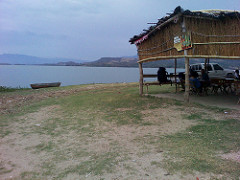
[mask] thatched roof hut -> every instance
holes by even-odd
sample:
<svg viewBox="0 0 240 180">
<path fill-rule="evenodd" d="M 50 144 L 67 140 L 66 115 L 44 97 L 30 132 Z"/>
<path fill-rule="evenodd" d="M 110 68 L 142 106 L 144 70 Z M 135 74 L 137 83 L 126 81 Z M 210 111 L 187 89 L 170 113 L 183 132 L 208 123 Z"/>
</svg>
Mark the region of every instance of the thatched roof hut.
<svg viewBox="0 0 240 180">
<path fill-rule="evenodd" d="M 150 27 L 142 33 L 131 38 L 129 42 L 136 45 L 139 58 L 139 67 L 142 68 L 142 63 L 159 60 L 170 59 L 185 58 L 185 67 L 189 67 L 189 58 L 203 58 L 207 59 L 211 58 L 218 59 L 240 59 L 240 12 L 236 11 L 216 10 L 207 10 L 197 11 L 183 10 L 180 6 L 175 9 L 173 13 L 158 20 L 158 21 L 155 25 Z M 140 86 L 142 81 L 141 76 L 141 68 L 140 71 Z M 186 78 L 188 75 L 188 68 L 186 68 Z M 140 94 L 143 93 L 140 87 Z M 189 92 L 189 89 L 185 90 Z"/>
</svg>

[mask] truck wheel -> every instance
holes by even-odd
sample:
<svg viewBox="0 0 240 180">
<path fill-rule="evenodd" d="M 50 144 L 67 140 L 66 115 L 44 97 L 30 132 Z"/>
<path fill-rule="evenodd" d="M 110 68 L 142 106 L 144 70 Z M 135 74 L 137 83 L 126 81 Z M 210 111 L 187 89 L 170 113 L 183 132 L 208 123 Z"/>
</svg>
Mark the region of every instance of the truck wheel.
<svg viewBox="0 0 240 180">
<path fill-rule="evenodd" d="M 226 76 L 226 78 L 234 78 L 234 75 L 230 73 L 229 72 Z"/>
</svg>

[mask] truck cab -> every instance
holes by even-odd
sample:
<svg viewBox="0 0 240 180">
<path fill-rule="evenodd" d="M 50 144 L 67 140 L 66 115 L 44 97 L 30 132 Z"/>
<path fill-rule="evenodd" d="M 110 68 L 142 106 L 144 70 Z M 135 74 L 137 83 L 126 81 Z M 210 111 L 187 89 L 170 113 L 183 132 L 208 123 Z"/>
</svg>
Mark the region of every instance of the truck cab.
<svg viewBox="0 0 240 180">
<path fill-rule="evenodd" d="M 212 79 L 219 79 L 234 78 L 234 72 L 233 70 L 229 70 L 222 68 L 219 64 L 215 63 L 208 63 L 210 64 L 206 64 L 206 71 L 208 71 L 209 78 Z M 204 69 L 205 69 L 205 63 L 196 63 L 198 64 L 194 64 L 190 65 L 190 68 L 195 71 L 200 75 L 201 75 L 201 70 Z"/>
</svg>

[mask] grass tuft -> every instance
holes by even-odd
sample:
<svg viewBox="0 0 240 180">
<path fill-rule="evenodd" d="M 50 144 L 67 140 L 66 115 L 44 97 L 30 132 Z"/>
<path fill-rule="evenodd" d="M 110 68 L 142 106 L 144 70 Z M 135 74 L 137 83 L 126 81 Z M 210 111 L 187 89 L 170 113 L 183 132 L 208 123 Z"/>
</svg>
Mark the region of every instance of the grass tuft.
<svg viewBox="0 0 240 180">
<path fill-rule="evenodd" d="M 222 152 L 227 153 L 234 150 L 237 151 L 240 146 L 240 122 L 237 120 L 215 121 L 213 120 L 207 123 L 196 125 L 190 128 L 185 132 L 172 135 L 166 136 L 160 140 L 161 144 L 161 148 L 163 148 L 168 152 L 164 154 L 166 158 L 163 166 L 167 168 L 169 171 L 174 172 L 178 171 L 187 172 L 200 171 L 198 172 L 208 173 L 212 172 L 218 174 L 223 174 L 228 173 L 230 170 L 235 177 L 240 176 L 238 169 L 240 165 L 233 162 L 223 160 L 218 157 L 218 152 Z M 176 159 L 167 157 L 172 157 L 176 157 Z"/>
<path fill-rule="evenodd" d="M 0 86 L 0 92 L 12 92 L 21 90 L 25 90 L 29 88 L 23 88 L 19 87 L 13 88 L 12 87 Z"/>
</svg>

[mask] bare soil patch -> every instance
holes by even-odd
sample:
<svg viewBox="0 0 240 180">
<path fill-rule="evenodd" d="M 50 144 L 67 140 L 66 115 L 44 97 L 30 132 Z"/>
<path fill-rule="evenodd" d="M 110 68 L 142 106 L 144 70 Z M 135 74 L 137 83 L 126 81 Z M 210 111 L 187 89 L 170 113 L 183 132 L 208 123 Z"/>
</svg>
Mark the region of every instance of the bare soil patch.
<svg viewBox="0 0 240 180">
<path fill-rule="evenodd" d="M 190 127 L 202 123 L 196 119 L 188 119 L 188 115 L 200 115 L 199 118 L 212 118 L 216 120 L 239 118 L 239 112 L 218 113 L 214 114 L 213 111 L 196 107 L 191 107 L 165 104 L 160 108 L 141 110 L 141 116 L 143 117 L 141 125 L 137 124 L 118 125 L 116 122 L 109 122 L 104 119 L 106 112 L 97 110 L 93 111 L 84 111 L 80 109 L 75 114 L 71 114 L 71 118 L 64 114 L 59 105 L 54 105 L 41 108 L 38 111 L 20 116 L 8 127 L 11 133 L 0 140 L 0 179 L 35 179 L 34 175 L 39 179 L 145 179 L 157 179 L 170 180 L 181 179 L 188 180 L 197 178 L 202 179 L 221 178 L 221 175 L 210 173 L 205 174 L 197 172 L 190 174 L 170 173 L 163 168 L 164 152 L 161 148 L 161 145 L 156 147 L 150 141 L 166 135 L 170 135 L 184 131 Z M 0 107 L 1 113 L 16 112 L 16 106 L 21 106 L 32 102 L 50 97 L 59 97 L 73 94 L 85 90 L 94 89 L 103 87 L 91 85 L 91 86 L 77 89 L 63 90 L 56 92 L 43 92 L 38 95 L 12 96 L 0 101 L 5 105 Z M 71 119 L 72 125 L 61 126 L 55 122 L 57 118 L 60 121 L 66 118 Z M 80 129 L 74 128 L 79 119 L 79 115 L 85 121 L 89 121 L 89 123 L 83 125 Z M 225 155 L 222 157 L 239 161 L 239 152 Z M 57 135 L 48 132 L 51 124 L 55 125 L 54 132 L 62 132 Z M 121 112 L 131 111 L 131 108 L 119 108 L 115 110 Z M 105 170 L 101 173 L 101 166 L 107 165 L 110 171 Z M 98 115 L 93 122 L 91 118 L 91 114 Z M 95 173 L 97 168 L 100 168 L 99 173 Z M 99 163 L 99 167 L 95 165 Z"/>
<path fill-rule="evenodd" d="M 37 134 L 32 131 L 41 126 L 47 120 L 57 116 L 60 118 L 61 110 L 60 112 L 59 107 L 54 105 L 42 108 L 35 112 L 20 116 L 16 122 L 12 124 L 11 129 L 14 132 L 2 139 L 0 149 L 1 164 L 0 179 L 4 179 L 19 178 L 25 172 L 35 172 L 39 173 L 39 167 L 50 160 L 54 160 L 57 152 L 65 158 L 55 161 L 56 169 L 63 171 L 68 168 L 78 164 L 82 161 L 86 161 L 90 160 L 92 156 L 100 156 L 107 153 L 118 153 L 116 171 L 113 173 L 107 173 L 102 176 L 111 179 L 122 179 L 125 177 L 136 179 L 141 178 L 148 178 L 167 177 L 164 179 L 174 179 L 176 175 L 169 177 L 168 172 L 157 165 L 152 165 L 153 161 L 161 163 L 163 159 L 161 149 L 157 149 L 147 143 L 145 137 L 150 135 L 156 136 L 173 133 L 183 130 L 196 123 L 187 120 L 183 120 L 182 116 L 185 112 L 178 110 L 174 106 L 167 108 L 142 111 L 145 121 L 153 124 L 145 126 L 129 125 L 118 126 L 114 123 L 106 122 L 100 118 L 96 125 L 94 131 L 87 134 L 79 133 L 73 130 L 66 134 L 54 137 L 44 134 Z M 101 177 L 89 172 L 83 176 L 73 173 L 67 175 L 66 180 L 75 177 L 91 179 Z M 36 149 L 35 147 L 46 148 L 51 142 L 60 146 L 61 151 L 56 149 L 48 152 Z M 82 150 L 85 154 L 80 157 L 75 155 L 82 152 L 75 149 Z M 122 111 L 127 109 L 119 109 Z"/>
<path fill-rule="evenodd" d="M 16 122 L 12 123 L 10 129 L 13 133 L 1 139 L 0 153 L 1 165 L 1 169 L 5 172 L 9 172 L 3 176 L 0 170 L 0 179 L 6 179 L 14 177 L 19 177 L 21 173 L 25 172 L 38 171 L 37 168 L 44 158 L 45 154 L 38 155 L 31 152 L 31 148 L 36 146 L 42 143 L 46 143 L 49 141 L 49 137 L 45 135 L 40 135 L 31 133 L 34 129 L 39 127 L 44 120 L 54 117 L 57 115 L 55 111 L 58 109 L 58 106 L 51 106 L 40 109 L 36 112 L 27 114 L 23 116 L 20 116 Z"/>
<path fill-rule="evenodd" d="M 189 127 L 195 124 L 196 124 L 196 122 L 187 120 L 182 118 L 185 115 L 187 115 L 187 112 L 185 112 L 177 108 L 179 107 L 176 106 L 168 106 L 164 108 L 158 108 L 158 109 L 142 111 L 142 112 L 144 115 L 144 119 L 146 122 L 150 122 L 153 123 L 153 126 L 149 128 L 151 132 L 154 132 L 154 130 L 153 130 L 156 124 L 161 128 L 159 130 L 160 134 L 171 134 L 184 130 Z"/>
<path fill-rule="evenodd" d="M 240 151 L 236 152 L 234 152 L 226 154 L 222 154 L 221 157 L 225 159 L 235 161 L 239 163 L 240 163 Z"/>
</svg>

